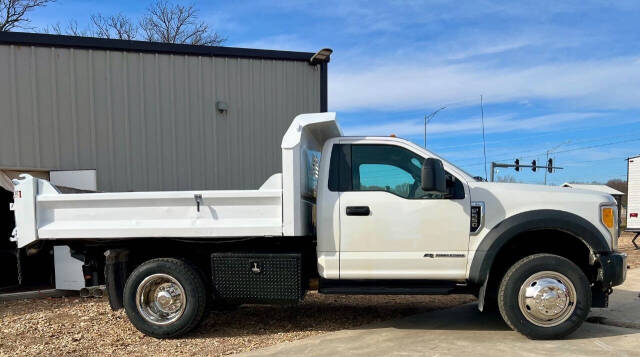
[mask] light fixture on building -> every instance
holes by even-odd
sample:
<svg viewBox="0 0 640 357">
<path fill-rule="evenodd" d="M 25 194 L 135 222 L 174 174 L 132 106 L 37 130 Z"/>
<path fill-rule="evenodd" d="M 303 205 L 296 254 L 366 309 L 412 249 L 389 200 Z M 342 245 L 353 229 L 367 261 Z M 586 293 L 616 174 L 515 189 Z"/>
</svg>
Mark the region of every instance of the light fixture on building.
<svg viewBox="0 0 640 357">
<path fill-rule="evenodd" d="M 317 52 L 311 57 L 310 62 L 312 64 L 316 64 L 325 63 L 329 62 L 330 58 L 331 53 L 332 54 L 333 50 L 329 48 L 323 48 Z"/>
<path fill-rule="evenodd" d="M 226 102 L 222 101 L 217 101 L 216 104 L 216 108 L 221 114 L 227 111 L 228 111 L 228 105 Z"/>
</svg>

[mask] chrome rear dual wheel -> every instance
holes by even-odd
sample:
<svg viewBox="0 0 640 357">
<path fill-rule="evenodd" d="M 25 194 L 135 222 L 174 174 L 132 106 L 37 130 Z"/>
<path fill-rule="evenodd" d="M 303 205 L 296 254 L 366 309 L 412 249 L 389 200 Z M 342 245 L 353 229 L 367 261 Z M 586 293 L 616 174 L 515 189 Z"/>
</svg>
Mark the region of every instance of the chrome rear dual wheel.
<svg viewBox="0 0 640 357">
<path fill-rule="evenodd" d="M 202 275 L 196 267 L 182 260 L 171 258 L 160 258 L 150 260 L 142 264 L 133 271 L 126 282 L 123 297 L 124 307 L 130 321 L 138 330 L 148 335 L 159 338 L 168 338 L 180 336 L 190 331 L 203 319 L 207 306 L 207 290 Z"/>
<path fill-rule="evenodd" d="M 145 278 L 140 284 L 137 289 L 136 296 L 136 303 L 138 311 L 148 322 L 160 325 L 167 325 L 176 321 L 183 315 L 186 305 L 186 294 L 184 289 L 180 283 L 173 277 L 167 274 L 154 274 Z"/>
</svg>

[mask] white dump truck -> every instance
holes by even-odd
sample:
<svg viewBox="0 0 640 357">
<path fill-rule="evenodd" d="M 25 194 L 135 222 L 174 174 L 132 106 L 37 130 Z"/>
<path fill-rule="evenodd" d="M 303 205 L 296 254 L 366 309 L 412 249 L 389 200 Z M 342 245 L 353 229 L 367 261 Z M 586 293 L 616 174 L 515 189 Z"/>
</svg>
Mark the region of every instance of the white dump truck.
<svg viewBox="0 0 640 357">
<path fill-rule="evenodd" d="M 162 338 L 182 335 L 197 326 L 208 308 L 229 304 L 262 303 L 292 304 L 302 300 L 311 280 L 318 279 L 319 294 L 476 294 L 481 311 L 496 306 L 509 326 L 532 339 L 562 338 L 579 328 L 592 306 L 605 308 L 612 287 L 625 281 L 626 256 L 616 252 L 618 235 L 616 202 L 610 195 L 544 186 L 481 182 L 440 157 L 408 141 L 394 137 L 345 137 L 332 112 L 296 116 L 282 140 L 282 173 L 273 174 L 258 190 L 60 194 L 49 182 L 25 175 L 15 182 L 16 229 L 12 238 L 18 246 L 37 250 L 59 248 L 80 261 L 85 276 L 106 285 L 111 308 L 124 308 L 134 327 L 149 335 Z"/>
</svg>

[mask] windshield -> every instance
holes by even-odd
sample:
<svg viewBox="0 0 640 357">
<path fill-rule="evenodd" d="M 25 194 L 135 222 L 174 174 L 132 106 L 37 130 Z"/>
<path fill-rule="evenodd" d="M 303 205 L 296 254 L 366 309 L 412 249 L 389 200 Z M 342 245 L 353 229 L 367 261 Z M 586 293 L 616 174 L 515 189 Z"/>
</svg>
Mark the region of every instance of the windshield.
<svg viewBox="0 0 640 357">
<path fill-rule="evenodd" d="M 438 155 L 432 152 L 430 152 L 431 155 L 439 159 L 445 163 L 451 166 L 455 169 L 461 173 L 465 175 L 467 180 L 476 182 L 480 180 L 477 179 L 472 175 L 459 167 L 453 164 L 449 161 Z"/>
<path fill-rule="evenodd" d="M 466 171 L 455 165 L 454 165 L 448 161 L 446 162 L 450 164 L 450 165 L 454 167 L 459 171 L 466 175 L 468 180 L 471 181 L 478 181 L 478 179 L 476 179 L 476 177 Z M 483 180 L 484 182 L 484 179 Z"/>
<path fill-rule="evenodd" d="M 454 165 L 456 168 L 457 169 L 466 175 L 470 177 L 468 178 L 472 181 L 485 181 L 485 179 L 483 177 L 482 180 L 478 180 L 477 177 L 479 176 L 474 176 L 469 173 L 466 171 L 462 169 L 457 166 Z"/>
</svg>

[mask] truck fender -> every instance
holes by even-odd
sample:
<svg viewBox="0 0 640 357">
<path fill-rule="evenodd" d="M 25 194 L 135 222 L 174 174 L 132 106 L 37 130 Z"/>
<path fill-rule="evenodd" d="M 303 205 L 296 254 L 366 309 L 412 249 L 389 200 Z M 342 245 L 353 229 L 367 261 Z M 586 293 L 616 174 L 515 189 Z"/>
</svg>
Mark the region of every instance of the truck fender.
<svg viewBox="0 0 640 357">
<path fill-rule="evenodd" d="M 603 235 L 592 223 L 581 217 L 571 213 L 563 211 L 546 209 L 529 211 L 517 214 L 507 218 L 498 224 L 483 238 L 474 255 L 469 272 L 469 282 L 481 286 L 485 285 L 494 260 L 503 246 L 522 233 L 530 231 L 543 230 L 555 230 L 567 233 L 579 239 L 594 253 L 610 251 L 609 244 Z"/>
</svg>

